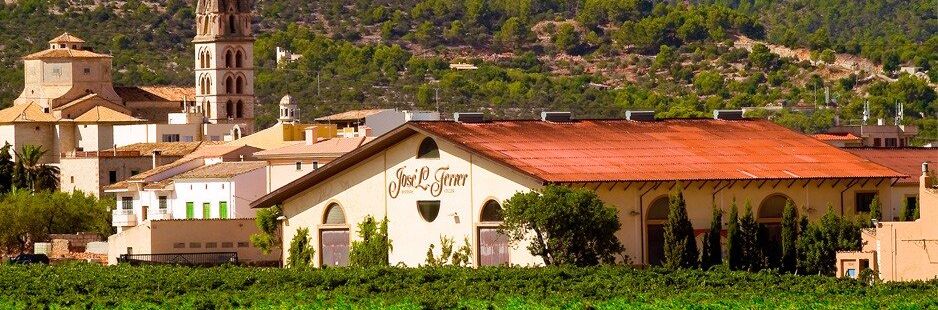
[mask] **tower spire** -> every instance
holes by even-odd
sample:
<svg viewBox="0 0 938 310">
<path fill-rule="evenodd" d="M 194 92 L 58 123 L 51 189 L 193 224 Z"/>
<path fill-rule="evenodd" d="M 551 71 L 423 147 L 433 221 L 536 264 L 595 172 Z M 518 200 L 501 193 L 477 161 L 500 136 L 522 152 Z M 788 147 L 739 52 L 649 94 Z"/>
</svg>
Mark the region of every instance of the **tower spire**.
<svg viewBox="0 0 938 310">
<path fill-rule="evenodd" d="M 254 39 L 251 26 L 254 4 L 254 0 L 198 0 L 196 21 L 195 54 L 196 101 L 209 123 L 224 124 L 238 124 L 246 135 L 253 132 L 253 109 L 255 100 L 254 93 L 253 45 Z"/>
</svg>

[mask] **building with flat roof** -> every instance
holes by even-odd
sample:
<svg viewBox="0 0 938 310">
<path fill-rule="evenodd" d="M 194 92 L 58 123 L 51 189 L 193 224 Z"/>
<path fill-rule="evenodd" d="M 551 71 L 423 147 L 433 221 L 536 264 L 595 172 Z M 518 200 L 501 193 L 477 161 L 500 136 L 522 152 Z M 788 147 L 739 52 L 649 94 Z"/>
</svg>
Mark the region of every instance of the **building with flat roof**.
<svg viewBox="0 0 938 310">
<path fill-rule="evenodd" d="M 899 220 L 899 216 L 902 206 L 913 208 L 919 206 L 919 178 L 914 176 L 919 174 L 922 162 L 938 163 L 938 148 L 923 148 L 915 147 L 893 148 L 847 148 L 843 150 L 908 176 L 893 181 L 890 188 L 890 194 L 879 197 L 885 202 L 884 207 L 892 208 L 884 213 L 883 219 Z M 889 197 L 890 201 L 885 201 L 885 197 Z M 885 214 L 891 214 L 888 218 Z"/>
<path fill-rule="evenodd" d="M 267 162 L 267 192 L 274 190 L 333 161 L 349 152 L 366 144 L 374 139 L 374 137 L 322 137 L 317 135 L 318 126 L 307 127 L 305 141 L 296 142 L 282 147 L 261 151 L 254 154 L 256 158 Z"/>
<path fill-rule="evenodd" d="M 379 136 L 409 121 L 429 121 L 441 119 L 439 112 L 427 111 L 402 111 L 394 109 L 367 109 L 363 110 L 352 110 L 314 119 L 318 123 L 336 124 L 339 135 L 345 137 L 370 136 L 374 137 Z"/>
<path fill-rule="evenodd" d="M 874 227 L 862 230 L 862 247 L 860 251 L 845 251 L 836 253 L 836 277 L 858 278 L 863 271 L 868 269 L 879 279 L 886 281 L 900 281 L 933 280 L 938 277 L 938 265 L 932 255 L 938 248 L 938 190 L 933 173 L 928 167 L 928 163 L 922 163 L 917 184 L 920 207 L 920 218 L 910 221 L 873 221 Z"/>
<path fill-rule="evenodd" d="M 769 244 L 779 241 L 782 211 L 787 200 L 795 202 L 798 214 L 817 220 L 830 208 L 843 215 L 869 211 L 860 194 L 878 193 L 890 202 L 890 184 L 905 175 L 766 120 L 741 119 L 741 113 L 719 112 L 714 119 L 694 119 L 638 120 L 641 113 L 633 113 L 636 119 L 576 120 L 562 113 L 546 114 L 539 120 L 486 121 L 479 115 L 456 115 L 456 121 L 411 121 L 270 193 L 252 204 L 256 209 L 280 205 L 284 213 L 283 240 L 290 240 L 299 228 L 309 228 L 316 251 L 316 265 L 345 265 L 350 242 L 356 237 L 356 226 L 367 216 L 389 219 L 389 238 L 395 241 L 390 264 L 423 265 L 429 245 L 439 246 L 440 237 L 465 238 L 471 243 L 473 265 L 537 265 L 543 263 L 527 251 L 525 242 L 511 246 L 499 231 L 501 204 L 516 193 L 537 190 L 550 183 L 593 190 L 606 204 L 615 208 L 622 226 L 616 234 L 633 265 L 655 265 L 663 261 L 663 227 L 668 211 L 668 192 L 683 187 L 689 215 L 699 237 L 709 226 L 713 205 L 726 212 L 734 198 L 741 207 L 749 200 L 758 221 L 769 229 Z"/>
</svg>

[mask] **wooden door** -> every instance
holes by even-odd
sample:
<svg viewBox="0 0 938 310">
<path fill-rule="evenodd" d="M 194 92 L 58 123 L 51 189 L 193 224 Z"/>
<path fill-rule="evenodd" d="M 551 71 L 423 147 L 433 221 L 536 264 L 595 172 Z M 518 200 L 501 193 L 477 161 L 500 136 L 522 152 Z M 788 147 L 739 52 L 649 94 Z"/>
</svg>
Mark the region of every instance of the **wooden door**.
<svg viewBox="0 0 938 310">
<path fill-rule="evenodd" d="M 350 246 L 349 233 L 349 229 L 343 229 L 341 230 L 323 230 L 320 234 L 320 240 L 321 266 L 347 266 L 349 257 Z"/>
<path fill-rule="evenodd" d="M 497 228 L 479 228 L 479 266 L 497 266 L 509 264 L 509 260 L 508 237 L 499 232 Z"/>
</svg>

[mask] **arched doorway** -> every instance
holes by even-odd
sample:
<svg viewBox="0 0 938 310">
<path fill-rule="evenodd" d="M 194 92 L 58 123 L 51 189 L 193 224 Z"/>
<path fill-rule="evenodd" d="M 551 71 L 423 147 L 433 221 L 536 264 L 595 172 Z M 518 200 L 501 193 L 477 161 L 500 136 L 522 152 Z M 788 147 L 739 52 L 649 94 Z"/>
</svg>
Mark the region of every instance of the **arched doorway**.
<svg viewBox="0 0 938 310">
<path fill-rule="evenodd" d="M 669 198 L 665 195 L 653 200 L 648 209 L 646 219 L 646 231 L 648 258 L 648 265 L 661 265 L 664 261 L 664 225 L 667 220 L 669 211 Z"/>
<path fill-rule="evenodd" d="M 331 203 L 327 207 L 324 213 L 320 233 L 320 266 L 348 266 L 350 247 L 350 242 L 349 229 L 344 211 L 338 203 Z"/>
<path fill-rule="evenodd" d="M 781 225 L 785 207 L 790 200 L 790 198 L 782 194 L 776 193 L 765 198 L 760 204 L 757 216 L 757 222 L 762 226 L 760 239 L 762 239 L 763 251 L 767 260 L 771 265 L 780 262 L 781 252 Z M 796 209 L 795 207 L 797 219 L 797 206 Z"/>
<path fill-rule="evenodd" d="M 488 200 L 483 206 L 480 214 L 480 218 L 478 226 L 478 266 L 497 266 L 509 264 L 509 245 L 507 236 L 498 231 L 503 221 L 502 209 L 499 203 L 495 200 Z"/>
</svg>

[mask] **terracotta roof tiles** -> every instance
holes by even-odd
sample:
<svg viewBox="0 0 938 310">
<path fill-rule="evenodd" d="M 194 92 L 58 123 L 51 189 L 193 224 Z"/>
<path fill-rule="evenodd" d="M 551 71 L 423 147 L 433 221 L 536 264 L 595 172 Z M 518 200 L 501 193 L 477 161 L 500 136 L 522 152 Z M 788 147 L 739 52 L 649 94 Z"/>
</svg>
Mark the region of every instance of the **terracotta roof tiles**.
<svg viewBox="0 0 938 310">
<path fill-rule="evenodd" d="M 287 146 L 255 153 L 255 156 L 263 158 L 290 157 L 302 156 L 315 157 L 339 157 L 365 144 L 374 139 L 373 137 L 362 137 L 344 138 L 338 137 L 308 145 L 304 140 Z"/>
<path fill-rule="evenodd" d="M 57 122 L 59 119 L 48 113 L 43 112 L 43 109 L 37 104 L 31 102 L 26 104 L 15 105 L 6 109 L 0 110 L 0 123 L 15 123 L 19 122 L 24 123 L 51 122 Z"/>
<path fill-rule="evenodd" d="M 191 101 L 195 100 L 195 88 L 189 87 L 165 86 L 142 86 L 138 87 L 114 87 L 117 94 L 125 101 L 133 101 L 137 102 L 144 101 L 170 101 L 174 102 Z"/>
<path fill-rule="evenodd" d="M 441 137 L 469 150 L 478 153 L 548 182 L 651 181 L 674 180 L 789 179 L 814 178 L 899 177 L 903 175 L 766 120 L 742 120 L 736 121 L 701 119 L 674 119 L 651 122 L 619 120 L 584 120 L 566 123 L 557 123 L 537 121 L 499 121 L 475 124 L 451 122 L 413 122 L 415 127 L 432 135 Z"/>
<path fill-rule="evenodd" d="M 346 121 L 359 120 L 367 117 L 388 110 L 386 109 L 366 109 L 364 110 L 353 110 L 331 115 L 318 118 L 314 119 L 317 121 Z"/>
<path fill-rule="evenodd" d="M 921 173 L 921 167 L 923 162 L 938 163 L 938 148 L 913 148 L 845 148 L 846 151 L 865 159 L 889 168 L 909 176 L 898 180 L 897 183 L 904 184 L 918 184 Z"/>
<path fill-rule="evenodd" d="M 73 118 L 75 122 L 84 123 L 130 123 L 143 122 L 143 120 L 128 115 L 103 106 L 96 106 L 77 117 Z"/>
<path fill-rule="evenodd" d="M 85 50 L 69 49 L 48 49 L 43 51 L 37 52 L 23 57 L 24 60 L 46 59 L 51 58 L 112 58 L 112 56 L 104 54 L 101 54 Z"/>
<path fill-rule="evenodd" d="M 185 179 L 208 179 L 229 178 L 266 167 L 266 162 L 260 161 L 245 161 L 243 162 L 222 162 L 197 168 L 173 177 L 174 180 Z"/>
</svg>

